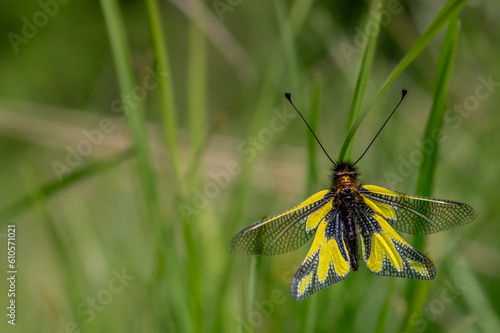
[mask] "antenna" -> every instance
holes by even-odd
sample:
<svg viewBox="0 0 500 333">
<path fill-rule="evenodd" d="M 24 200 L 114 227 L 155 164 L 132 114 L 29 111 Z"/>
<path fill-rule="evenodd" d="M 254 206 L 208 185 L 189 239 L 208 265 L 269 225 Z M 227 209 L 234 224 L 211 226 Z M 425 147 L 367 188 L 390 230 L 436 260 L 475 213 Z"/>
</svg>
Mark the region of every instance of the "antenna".
<svg viewBox="0 0 500 333">
<path fill-rule="evenodd" d="M 337 164 L 337 163 L 333 161 L 323 146 L 320 141 L 317 137 L 314 132 L 305 119 L 301 113 L 294 104 L 291 99 L 291 95 L 288 91 L 287 93 L 286 91 L 285 96 L 293 107 L 295 109 L 302 119 L 307 126 L 310 131 L 313 135 L 320 146 L 326 155 L 333 164 L 335 167 Z"/>
<path fill-rule="evenodd" d="M 391 113 L 385 122 L 372 140 L 361 156 L 354 162 L 353 166 L 356 165 L 366 153 L 373 143 L 380 133 L 387 123 L 399 106 L 405 97 L 407 93 L 407 89 L 406 88 L 402 90 L 402 96 L 399 102 L 395 108 Z"/>
</svg>

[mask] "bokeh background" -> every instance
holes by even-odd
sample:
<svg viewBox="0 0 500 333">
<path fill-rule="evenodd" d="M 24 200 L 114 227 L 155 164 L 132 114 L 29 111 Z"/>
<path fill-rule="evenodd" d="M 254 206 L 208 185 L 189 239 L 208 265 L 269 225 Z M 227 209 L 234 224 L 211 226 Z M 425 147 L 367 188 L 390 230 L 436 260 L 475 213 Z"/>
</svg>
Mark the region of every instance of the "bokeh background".
<svg viewBox="0 0 500 333">
<path fill-rule="evenodd" d="M 0 327 L 2 332 L 490 332 L 500 332 L 500 265 L 498 180 L 500 126 L 499 3 L 493 0 L 455 1 L 271 1 L 227 0 L 117 1 L 43 0 L 1 2 L 0 167 Z M 439 274 L 430 284 L 374 276 L 362 265 L 348 279 L 297 303 L 289 295 L 289 283 L 311 244 L 289 254 L 265 258 L 233 257 L 226 250 L 232 235 L 249 224 L 293 207 L 310 195 L 329 186 L 330 163 L 283 96 L 288 90 L 332 157 L 336 160 L 353 119 L 371 101 L 376 101 L 360 127 L 348 153 L 355 159 L 362 153 L 400 97 L 402 87 L 409 90 L 408 96 L 365 157 L 358 164 L 364 182 L 408 193 L 422 193 L 469 203 L 479 214 L 474 223 L 427 237 L 403 236 L 434 260 Z M 7 323 L 7 225 L 16 225 L 16 326 Z M 435 124 L 443 133 L 436 156 L 425 152 L 424 137 L 429 118 L 441 112 L 446 110 L 443 122 Z M 409 62 L 376 100 L 384 84 L 405 56 Z M 422 171 L 419 164 L 431 155 L 436 157 L 435 171 Z M 426 41 L 419 39 L 430 26 L 436 29 Z M 412 49 L 419 40 L 423 48 Z"/>
</svg>

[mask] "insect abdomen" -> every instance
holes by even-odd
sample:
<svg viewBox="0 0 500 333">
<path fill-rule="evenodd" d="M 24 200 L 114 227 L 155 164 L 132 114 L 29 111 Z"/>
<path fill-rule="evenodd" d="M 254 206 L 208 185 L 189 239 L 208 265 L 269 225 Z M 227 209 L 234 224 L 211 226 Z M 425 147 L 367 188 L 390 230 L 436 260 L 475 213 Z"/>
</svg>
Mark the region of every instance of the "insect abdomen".
<svg viewBox="0 0 500 333">
<path fill-rule="evenodd" d="M 350 262 L 351 262 L 351 267 L 355 272 L 358 268 L 358 238 L 356 226 L 353 215 L 351 214 L 351 210 L 348 210 L 347 215 L 342 219 L 345 221 L 344 226 L 344 241 L 348 250 Z"/>
</svg>

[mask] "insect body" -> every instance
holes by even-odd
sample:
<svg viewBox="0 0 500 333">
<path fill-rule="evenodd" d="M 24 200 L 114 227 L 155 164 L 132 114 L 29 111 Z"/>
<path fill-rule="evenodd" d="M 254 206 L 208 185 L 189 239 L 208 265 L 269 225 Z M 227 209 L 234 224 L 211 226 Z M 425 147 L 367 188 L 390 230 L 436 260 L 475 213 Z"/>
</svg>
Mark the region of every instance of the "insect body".
<svg viewBox="0 0 500 333">
<path fill-rule="evenodd" d="M 343 240 L 347 247 L 352 268 L 354 271 L 358 269 L 358 231 L 356 225 L 354 210 L 362 201 L 356 181 L 357 175 L 353 167 L 346 163 L 336 167 L 332 176 L 333 179 L 331 189 L 335 194 L 333 199 L 337 204 L 337 209 L 340 221 L 344 221 Z"/>
<path fill-rule="evenodd" d="M 324 288 L 345 279 L 351 270 L 358 270 L 359 243 L 361 243 L 362 257 L 370 271 L 376 275 L 401 277 L 426 280 L 435 278 L 436 271 L 432 261 L 412 247 L 394 231 L 393 227 L 407 233 L 421 235 L 433 233 L 471 222 L 476 216 L 474 209 L 468 205 L 455 201 L 412 196 L 371 185 L 361 186 L 357 185 L 357 173 L 350 163 L 340 163 L 334 167 L 333 178 L 330 190 L 320 191 L 296 207 L 282 214 L 261 221 L 242 230 L 234 236 L 229 245 L 230 252 L 238 254 L 255 255 L 278 255 L 297 249 L 315 234 L 314 240 L 308 253 L 292 280 L 290 293 L 295 300 L 303 299 Z"/>
<path fill-rule="evenodd" d="M 291 297 L 296 300 L 304 299 L 316 292 L 346 278 L 352 270 L 357 271 L 360 253 L 368 269 L 376 275 L 428 280 L 435 278 L 436 270 L 431 260 L 415 249 L 396 233 L 394 229 L 414 235 L 425 235 L 448 229 L 471 222 L 477 217 L 474 209 L 469 205 L 451 200 L 437 199 L 408 195 L 372 185 L 359 186 L 356 170 L 353 163 L 344 162 L 334 163 L 330 189 L 318 192 L 296 207 L 286 212 L 260 221 L 238 232 L 230 241 L 229 250 L 233 254 L 256 255 L 280 255 L 294 250 L 305 244 L 314 234 L 314 239 L 305 259 L 298 269 L 291 282 Z"/>
</svg>

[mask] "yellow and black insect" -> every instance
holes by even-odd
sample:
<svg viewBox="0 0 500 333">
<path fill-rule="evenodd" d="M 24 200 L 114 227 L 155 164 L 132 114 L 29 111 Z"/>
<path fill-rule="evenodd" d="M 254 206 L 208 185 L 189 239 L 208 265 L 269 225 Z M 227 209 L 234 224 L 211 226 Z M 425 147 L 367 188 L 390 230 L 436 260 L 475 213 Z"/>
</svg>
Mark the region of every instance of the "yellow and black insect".
<svg viewBox="0 0 500 333">
<path fill-rule="evenodd" d="M 417 235 L 431 234 L 471 222 L 477 217 L 473 208 L 466 204 L 454 201 L 408 195 L 372 185 L 360 185 L 355 165 L 364 154 L 355 163 L 345 162 L 333 162 L 332 182 L 329 190 L 320 191 L 289 211 L 260 221 L 238 232 L 230 241 L 229 250 L 233 254 L 256 255 L 278 255 L 292 251 L 302 246 L 315 234 L 314 240 L 306 257 L 291 281 L 291 295 L 294 300 L 301 300 L 320 290 L 343 280 L 353 271 L 358 269 L 360 242 L 362 257 L 368 269 L 376 275 L 428 280 L 435 278 L 436 270 L 431 260 L 408 244 L 393 228 L 406 233 Z M 286 96 L 292 104 L 289 93 Z M 405 89 L 400 103 L 406 94 Z"/>
</svg>

